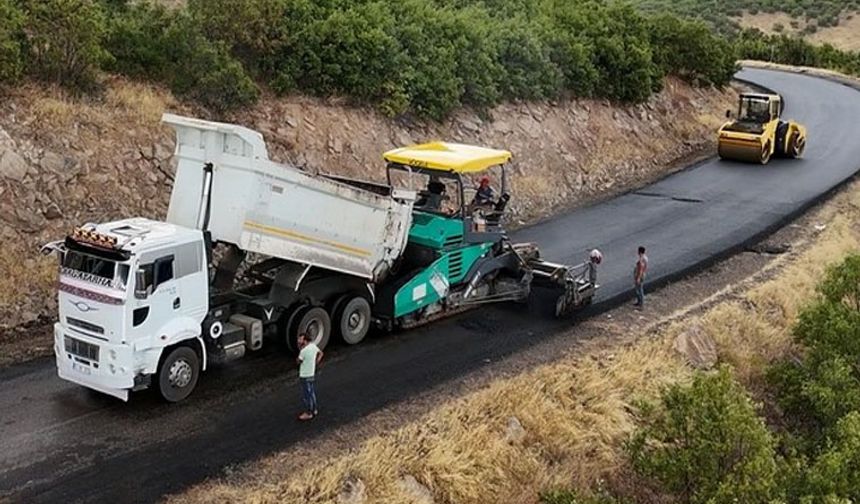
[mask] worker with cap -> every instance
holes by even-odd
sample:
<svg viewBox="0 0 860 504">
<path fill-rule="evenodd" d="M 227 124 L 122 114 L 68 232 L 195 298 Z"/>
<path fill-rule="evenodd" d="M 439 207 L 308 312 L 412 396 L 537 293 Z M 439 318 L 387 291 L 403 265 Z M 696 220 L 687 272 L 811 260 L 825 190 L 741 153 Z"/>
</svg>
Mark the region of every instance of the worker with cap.
<svg viewBox="0 0 860 504">
<path fill-rule="evenodd" d="M 494 205 L 494 192 L 490 184 L 490 176 L 484 175 L 479 180 L 479 186 L 474 197 L 472 204 L 475 206 L 490 206 Z"/>
</svg>

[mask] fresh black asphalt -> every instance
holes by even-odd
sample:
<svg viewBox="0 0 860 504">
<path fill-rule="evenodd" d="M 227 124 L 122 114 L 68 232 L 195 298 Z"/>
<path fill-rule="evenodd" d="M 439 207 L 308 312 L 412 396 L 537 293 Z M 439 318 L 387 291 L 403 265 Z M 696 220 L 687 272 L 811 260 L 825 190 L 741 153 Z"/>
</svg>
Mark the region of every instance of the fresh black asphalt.
<svg viewBox="0 0 860 504">
<path fill-rule="evenodd" d="M 523 307 L 488 307 L 412 331 L 375 338 L 355 348 L 334 348 L 317 382 L 323 415 L 311 423 L 301 424 L 294 420 L 299 401 L 292 360 L 272 350 L 206 373 L 192 399 L 180 405 L 162 405 L 149 393 L 138 394 L 127 404 L 93 394 L 58 379 L 51 359 L 44 359 L 0 370 L 0 497 L 17 502 L 147 502 L 221 472 L 225 466 L 246 462 L 353 421 L 428 389 L 454 382 L 466 374 L 570 327 L 572 322 L 543 318 Z M 781 92 L 786 99 L 786 116 L 802 121 L 809 130 L 809 146 L 804 160 L 773 160 L 767 167 L 712 160 L 691 167 L 647 187 L 587 208 L 582 208 L 517 232 L 514 239 L 539 243 L 545 258 L 568 263 L 581 262 L 590 248 L 600 248 L 605 259 L 600 271 L 602 287 L 593 313 L 629 295 L 636 246 L 646 245 L 651 261 L 650 280 L 654 286 L 704 266 L 775 229 L 853 175 L 860 166 L 860 93 L 846 86 L 804 75 L 747 69 L 739 76 Z"/>
</svg>

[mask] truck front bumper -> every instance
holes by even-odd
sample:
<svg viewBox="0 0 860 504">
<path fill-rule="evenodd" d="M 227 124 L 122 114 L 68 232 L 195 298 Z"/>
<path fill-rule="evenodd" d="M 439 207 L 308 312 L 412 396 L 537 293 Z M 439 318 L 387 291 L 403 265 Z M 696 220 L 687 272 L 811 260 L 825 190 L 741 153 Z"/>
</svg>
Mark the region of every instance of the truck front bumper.
<svg viewBox="0 0 860 504">
<path fill-rule="evenodd" d="M 63 379 L 127 401 L 129 392 L 134 386 L 133 353 L 129 345 L 111 343 L 68 330 L 59 323 L 54 324 L 54 348 L 59 377 Z"/>
</svg>

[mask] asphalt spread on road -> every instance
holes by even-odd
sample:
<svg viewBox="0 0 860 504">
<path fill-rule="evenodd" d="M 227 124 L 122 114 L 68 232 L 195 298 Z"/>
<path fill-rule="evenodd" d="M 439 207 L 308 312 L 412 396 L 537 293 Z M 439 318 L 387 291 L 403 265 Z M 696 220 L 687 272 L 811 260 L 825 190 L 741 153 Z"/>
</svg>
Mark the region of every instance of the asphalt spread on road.
<svg viewBox="0 0 860 504">
<path fill-rule="evenodd" d="M 150 392 L 135 394 L 127 405 L 57 379 L 52 359 L 43 359 L 0 370 L 0 497 L 23 502 L 148 502 L 222 472 L 224 467 L 246 462 L 324 433 L 434 387 L 443 387 L 470 372 L 569 328 L 576 322 L 547 318 L 526 305 L 486 307 L 416 330 L 375 337 L 357 347 L 334 347 L 317 380 L 322 414 L 310 424 L 294 420 L 300 405 L 293 360 L 276 350 L 266 351 L 205 373 L 193 397 L 186 403 L 165 406 Z M 600 273 L 601 287 L 596 304 L 581 316 L 597 313 L 630 294 L 636 246 L 648 247 L 651 287 L 696 270 L 769 233 L 854 175 L 860 166 L 860 148 L 855 127 L 860 115 L 860 92 L 843 85 L 805 75 L 747 68 L 739 76 L 780 92 L 786 100 L 785 116 L 806 124 L 810 140 L 804 160 L 774 159 L 767 167 L 709 159 L 649 186 L 590 207 L 578 209 L 516 232 L 514 240 L 538 242 L 545 258 L 564 263 L 580 263 L 592 247 L 605 253 Z"/>
</svg>

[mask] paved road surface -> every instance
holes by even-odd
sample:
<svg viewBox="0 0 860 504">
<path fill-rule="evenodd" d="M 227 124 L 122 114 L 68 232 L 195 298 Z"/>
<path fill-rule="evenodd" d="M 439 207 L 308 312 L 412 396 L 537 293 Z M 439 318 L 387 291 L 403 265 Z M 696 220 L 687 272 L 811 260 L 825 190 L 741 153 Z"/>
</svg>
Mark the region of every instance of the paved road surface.
<svg viewBox="0 0 860 504">
<path fill-rule="evenodd" d="M 127 404 L 101 397 L 57 379 L 49 358 L 0 371 L 0 496 L 23 502 L 85 501 L 146 502 L 211 475 L 217 475 L 223 466 L 253 459 L 348 422 L 435 385 L 439 385 L 530 345 L 535 339 L 549 336 L 571 323 L 537 317 L 525 309 L 496 307 L 444 321 L 423 329 L 376 338 L 356 348 L 335 348 L 318 381 L 323 415 L 310 425 L 293 420 L 298 403 L 294 365 L 277 351 L 257 355 L 205 374 L 191 402 L 173 406 L 162 405 L 150 394 L 137 395 Z M 690 168 L 643 189 L 588 208 L 580 209 L 519 232 L 515 238 L 539 243 L 547 259 L 579 263 L 589 248 L 598 247 L 605 253 L 600 298 L 604 306 L 629 291 L 636 245 L 648 246 L 652 281 L 665 280 L 696 267 L 775 227 L 860 169 L 860 147 L 856 124 L 860 115 L 860 93 L 847 87 L 811 77 L 761 70 L 744 70 L 740 76 L 780 91 L 787 99 L 786 115 L 805 122 L 811 137 L 805 160 L 775 160 L 765 167 L 712 160 Z"/>
</svg>

